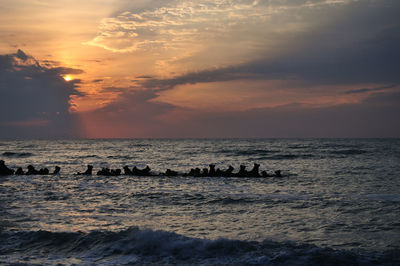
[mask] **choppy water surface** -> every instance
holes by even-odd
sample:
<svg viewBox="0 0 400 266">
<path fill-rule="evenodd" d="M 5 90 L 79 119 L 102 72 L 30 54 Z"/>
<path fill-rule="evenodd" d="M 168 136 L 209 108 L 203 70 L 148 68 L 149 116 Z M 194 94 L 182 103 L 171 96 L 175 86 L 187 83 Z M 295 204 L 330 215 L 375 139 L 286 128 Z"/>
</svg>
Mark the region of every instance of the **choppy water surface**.
<svg viewBox="0 0 400 266">
<path fill-rule="evenodd" d="M 397 254 L 400 248 L 400 139 L 367 140 L 359 139 L 315 139 L 305 140 L 268 139 L 264 140 L 112 140 L 0 141 L 0 156 L 11 169 L 32 164 L 37 168 L 61 166 L 60 176 L 18 176 L 0 177 L 0 263 L 101 263 L 105 264 L 144 263 L 169 263 L 290 264 L 294 263 L 317 264 L 326 259 L 338 263 L 356 262 L 361 264 L 378 263 L 395 264 L 399 262 Z M 96 171 L 102 167 L 121 168 L 125 165 L 143 167 L 148 164 L 154 172 L 164 172 L 168 168 L 186 173 L 192 167 L 206 167 L 213 162 L 220 168 L 226 168 L 230 163 L 237 171 L 240 164 L 246 164 L 250 169 L 253 163 L 261 163 L 261 169 L 270 172 L 281 169 L 284 177 L 257 178 L 219 177 L 130 177 L 74 176 L 76 172 L 85 170 L 87 164 L 93 164 Z"/>
</svg>

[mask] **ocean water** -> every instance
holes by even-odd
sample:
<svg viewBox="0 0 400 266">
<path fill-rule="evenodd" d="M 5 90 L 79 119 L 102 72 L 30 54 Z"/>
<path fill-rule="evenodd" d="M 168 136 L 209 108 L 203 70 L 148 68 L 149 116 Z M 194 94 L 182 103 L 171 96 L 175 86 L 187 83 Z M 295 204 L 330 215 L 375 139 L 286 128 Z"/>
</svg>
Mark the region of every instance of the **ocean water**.
<svg viewBox="0 0 400 266">
<path fill-rule="evenodd" d="M 358 265 L 400 265 L 400 139 L 201 139 L 176 140 L 132 139 L 128 140 L 104 140 L 0 141 L 0 157 L 9 168 L 26 167 L 31 163 L 36 169 L 47 167 L 52 171 L 56 165 L 61 167 L 60 175 L 0 176 L 0 264 L 17 265 L 44 265 L 63 264 L 67 265 L 202 264 L 255 265 Z M 206 168 L 211 162 L 223 170 L 232 165 L 237 173 L 240 164 L 246 165 L 249 171 L 255 162 L 261 165 L 260 169 L 272 174 L 276 170 L 282 170 L 283 177 L 269 177 L 265 178 L 156 176 L 147 177 L 129 176 L 78 176 L 73 174 L 85 171 L 87 164 L 93 164 L 95 173 L 103 167 L 120 168 L 126 165 L 142 168 L 148 164 L 155 174 L 163 172 L 168 168 L 183 173 L 195 167 Z"/>
</svg>

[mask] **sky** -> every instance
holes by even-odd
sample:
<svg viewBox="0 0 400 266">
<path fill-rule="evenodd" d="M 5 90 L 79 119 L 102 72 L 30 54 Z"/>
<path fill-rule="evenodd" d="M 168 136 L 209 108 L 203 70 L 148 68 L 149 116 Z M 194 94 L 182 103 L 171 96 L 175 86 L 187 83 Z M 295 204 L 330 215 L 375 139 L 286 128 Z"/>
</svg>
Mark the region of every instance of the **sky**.
<svg viewBox="0 0 400 266">
<path fill-rule="evenodd" d="M 400 137 L 400 19 L 400 0 L 199 0 L 195 1 L 177 0 L 57 0 L 0 0 L 0 139 L 47 138 L 217 138 L 320 137 Z"/>
</svg>

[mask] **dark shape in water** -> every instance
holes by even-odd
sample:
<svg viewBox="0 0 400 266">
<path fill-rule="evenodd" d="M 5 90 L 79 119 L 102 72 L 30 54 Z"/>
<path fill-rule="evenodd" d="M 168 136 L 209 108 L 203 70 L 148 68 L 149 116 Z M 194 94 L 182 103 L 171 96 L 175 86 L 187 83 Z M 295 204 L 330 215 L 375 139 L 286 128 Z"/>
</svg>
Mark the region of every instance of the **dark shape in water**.
<svg viewBox="0 0 400 266">
<path fill-rule="evenodd" d="M 260 164 L 254 163 L 254 165 L 253 169 L 249 172 L 248 173 L 248 177 L 260 177 L 259 170 Z"/>
<path fill-rule="evenodd" d="M 183 175 L 184 177 L 189 176 L 194 176 L 195 172 L 195 170 L 196 169 L 192 168 L 191 169 L 188 173 L 184 173 Z"/>
<path fill-rule="evenodd" d="M 210 167 L 209 172 L 210 173 L 208 173 L 210 177 L 212 177 L 216 176 L 215 164 L 214 166 L 214 164 L 210 164 L 209 167 Z"/>
<path fill-rule="evenodd" d="M 48 175 L 49 173 L 49 169 L 47 168 L 41 168 L 38 173 L 41 175 Z"/>
<path fill-rule="evenodd" d="M 178 176 L 178 172 L 170 169 L 167 169 L 165 173 L 165 176 Z"/>
<path fill-rule="evenodd" d="M 32 153 L 28 153 L 22 152 L 23 153 L 11 152 L 5 152 L 1 155 L 8 157 L 15 157 L 20 158 L 25 157 L 29 157 L 33 155 Z"/>
<path fill-rule="evenodd" d="M 194 177 L 201 177 L 202 176 L 201 173 L 200 167 L 199 169 L 198 167 L 194 169 Z"/>
<path fill-rule="evenodd" d="M 248 172 L 244 169 L 246 169 L 246 166 L 244 165 L 240 165 L 240 169 L 238 173 L 234 175 L 237 177 L 247 177 Z"/>
<path fill-rule="evenodd" d="M 223 176 L 227 177 L 231 177 L 233 175 L 233 171 L 234 169 L 230 164 L 228 168 L 228 169 L 224 171 L 224 175 Z"/>
<path fill-rule="evenodd" d="M 108 168 L 103 168 L 97 172 L 98 177 L 99 175 L 106 176 L 110 176 L 111 174 L 110 169 Z"/>
<path fill-rule="evenodd" d="M 121 169 L 111 169 L 111 175 L 113 176 L 117 176 L 121 175 Z"/>
<path fill-rule="evenodd" d="M 128 166 L 124 166 L 123 168 L 124 172 L 124 175 L 133 175 L 133 173 L 129 168 Z"/>
<path fill-rule="evenodd" d="M 272 176 L 268 174 L 267 171 L 265 171 L 265 170 L 261 172 L 261 176 L 264 177 L 270 177 Z"/>
<path fill-rule="evenodd" d="M 149 166 L 147 166 L 143 169 L 139 169 L 135 166 L 132 171 L 133 173 L 133 175 L 140 176 L 150 176 L 150 172 L 151 170 Z"/>
<path fill-rule="evenodd" d="M 103 169 L 99 171 L 98 170 L 97 175 L 106 176 L 117 176 L 121 175 L 121 169 L 111 169 L 111 170 L 108 168 L 101 168 Z"/>
<path fill-rule="evenodd" d="M 59 166 L 56 166 L 55 169 L 52 174 L 55 175 L 59 174 L 59 173 L 61 169 Z"/>
<path fill-rule="evenodd" d="M 11 169 L 6 166 L 4 160 L 0 160 L 0 176 L 14 175 L 12 174 L 14 174 L 14 170 Z"/>
<path fill-rule="evenodd" d="M 15 175 L 24 175 L 25 174 L 22 168 L 23 167 L 18 167 L 18 168 L 15 173 Z"/>
<path fill-rule="evenodd" d="M 100 171 L 97 172 L 97 176 L 98 175 L 110 176 L 111 174 L 110 169 L 108 168 L 103 167 Z"/>
<path fill-rule="evenodd" d="M 87 169 L 86 171 L 82 173 L 78 172 L 77 175 L 92 175 L 93 166 L 91 165 L 87 165 Z"/>
<path fill-rule="evenodd" d="M 203 168 L 203 171 L 199 168 L 193 168 L 187 173 L 183 173 L 182 176 L 205 177 L 268 177 L 272 176 L 277 177 L 282 177 L 281 170 L 276 170 L 274 175 L 269 175 L 266 171 L 262 171 L 260 176 L 259 169 L 260 165 L 255 162 L 251 171 L 246 171 L 246 165 L 240 165 L 240 169 L 238 173 L 233 173 L 234 168 L 230 165 L 227 170 L 215 169 L 215 164 L 210 164 L 209 168 Z M 124 175 L 147 176 L 157 176 L 151 173 L 151 169 L 148 165 L 143 169 L 139 169 L 135 166 L 132 170 L 127 166 L 123 166 Z M 17 175 L 49 175 L 49 171 L 48 168 L 41 168 L 40 170 L 36 170 L 32 165 L 27 166 L 28 170 L 25 174 L 20 166 L 15 173 Z M 121 169 L 115 169 L 103 168 L 97 172 L 97 175 L 108 176 L 117 176 L 121 175 Z M 14 171 L 6 166 L 3 160 L 0 160 L 0 175 L 4 176 L 14 174 Z M 176 176 L 180 175 L 179 172 L 169 169 L 167 169 L 165 173 L 159 173 L 163 176 Z M 93 167 L 92 165 L 87 165 L 87 170 L 82 173 L 79 172 L 75 175 L 92 175 Z M 53 175 L 59 174 L 61 168 L 56 165 Z"/>
<path fill-rule="evenodd" d="M 209 176 L 209 172 L 208 168 L 203 168 L 202 176 L 207 177 L 205 176 Z"/>
<path fill-rule="evenodd" d="M 27 170 L 26 175 L 35 175 L 39 174 L 39 171 L 34 168 L 34 166 L 30 165 L 28 165 L 28 172 Z"/>
</svg>

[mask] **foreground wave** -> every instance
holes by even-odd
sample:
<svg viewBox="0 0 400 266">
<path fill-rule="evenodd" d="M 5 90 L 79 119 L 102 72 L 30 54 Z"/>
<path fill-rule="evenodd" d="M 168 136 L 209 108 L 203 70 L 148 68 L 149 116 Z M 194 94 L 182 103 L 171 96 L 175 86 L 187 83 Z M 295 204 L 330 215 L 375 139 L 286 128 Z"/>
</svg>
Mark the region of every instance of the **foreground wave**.
<svg viewBox="0 0 400 266">
<path fill-rule="evenodd" d="M 15 264 L 22 265 L 39 263 L 46 264 L 66 263 L 71 264 L 145 264 L 153 263 L 162 264 L 176 263 L 193 264 L 218 264 L 241 265 L 374 265 L 400 265 L 400 260 L 398 250 L 382 252 L 368 252 L 364 250 L 336 250 L 329 248 L 323 248 L 307 244 L 299 244 L 291 242 L 278 242 L 267 240 L 260 242 L 222 239 L 212 240 L 186 237 L 178 234 L 164 231 L 142 230 L 137 227 L 133 227 L 119 232 L 101 231 L 94 231 L 89 233 L 77 232 L 53 232 L 43 231 L 15 232 L 0 230 L 0 264 Z"/>
</svg>

